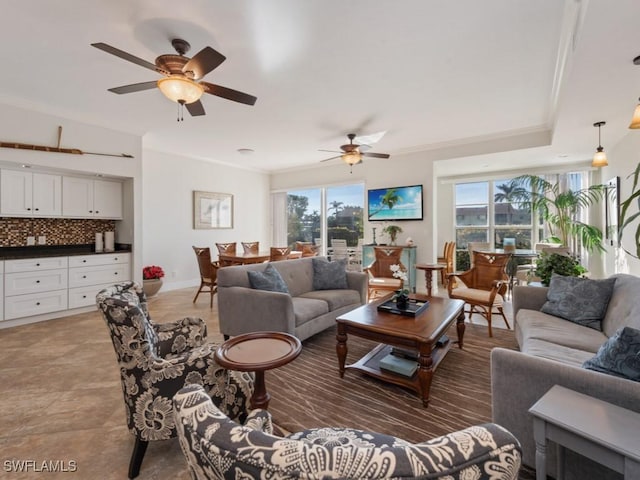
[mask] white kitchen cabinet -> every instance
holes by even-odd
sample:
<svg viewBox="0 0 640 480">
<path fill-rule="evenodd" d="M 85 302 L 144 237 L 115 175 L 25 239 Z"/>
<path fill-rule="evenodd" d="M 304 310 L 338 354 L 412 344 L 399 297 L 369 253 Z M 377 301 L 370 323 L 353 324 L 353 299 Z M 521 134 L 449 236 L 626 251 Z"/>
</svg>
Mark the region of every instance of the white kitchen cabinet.
<svg viewBox="0 0 640 480">
<path fill-rule="evenodd" d="M 131 279 L 130 264 L 130 253 L 114 253 L 113 254 L 85 255 L 69 257 L 69 308 L 75 308 L 94 305 L 96 294 L 102 289 L 108 286 Z"/>
<path fill-rule="evenodd" d="M 4 264 L 4 319 L 8 320 L 28 316 L 54 312 L 67 309 L 68 273 L 68 257 L 46 257 L 41 258 L 6 260 Z"/>
<path fill-rule="evenodd" d="M 96 180 L 88 178 L 78 177 L 62 176 L 62 216 L 80 218 L 100 218 L 121 219 L 123 206 L 122 191 L 122 183 L 115 181 Z"/>
<path fill-rule="evenodd" d="M 0 169 L 0 214 L 7 216 L 36 217 L 47 217 L 60 216 L 62 212 L 62 176 L 43 173 L 33 173 L 24 171 Z"/>
</svg>

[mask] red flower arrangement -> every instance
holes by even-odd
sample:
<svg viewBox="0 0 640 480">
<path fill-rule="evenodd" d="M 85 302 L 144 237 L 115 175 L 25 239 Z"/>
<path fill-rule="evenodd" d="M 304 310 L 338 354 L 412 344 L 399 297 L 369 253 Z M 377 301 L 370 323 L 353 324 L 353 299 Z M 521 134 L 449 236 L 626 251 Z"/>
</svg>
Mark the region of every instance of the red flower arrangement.
<svg viewBox="0 0 640 480">
<path fill-rule="evenodd" d="M 147 280 L 152 279 L 159 279 L 165 276 L 163 269 L 159 266 L 151 265 L 153 266 L 147 266 L 143 268 L 143 279 Z"/>
</svg>

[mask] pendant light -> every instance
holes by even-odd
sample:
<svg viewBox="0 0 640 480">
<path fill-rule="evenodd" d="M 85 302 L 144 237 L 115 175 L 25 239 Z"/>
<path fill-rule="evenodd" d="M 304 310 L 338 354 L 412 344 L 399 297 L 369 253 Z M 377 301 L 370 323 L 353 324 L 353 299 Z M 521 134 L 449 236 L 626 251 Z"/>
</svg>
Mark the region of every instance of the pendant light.
<svg viewBox="0 0 640 480">
<path fill-rule="evenodd" d="M 628 128 L 631 129 L 640 129 L 640 102 L 635 108 L 631 122 Z"/>
<path fill-rule="evenodd" d="M 640 129 L 640 102 L 635 108 L 631 122 L 628 128 L 631 129 Z M 633 60 L 634 65 L 640 65 L 640 56 L 636 56 Z"/>
<path fill-rule="evenodd" d="M 601 127 L 607 123 L 604 120 L 599 122 L 595 122 L 593 126 L 598 128 L 598 133 L 599 143 L 592 161 L 592 167 L 603 167 L 608 165 L 607 157 L 601 144 Z"/>
</svg>

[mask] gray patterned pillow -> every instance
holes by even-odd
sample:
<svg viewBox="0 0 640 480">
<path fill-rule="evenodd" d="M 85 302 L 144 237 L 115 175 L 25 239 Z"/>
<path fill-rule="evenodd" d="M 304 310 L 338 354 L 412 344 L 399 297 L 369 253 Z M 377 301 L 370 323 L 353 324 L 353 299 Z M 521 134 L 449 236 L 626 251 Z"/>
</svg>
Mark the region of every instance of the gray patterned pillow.
<svg viewBox="0 0 640 480">
<path fill-rule="evenodd" d="M 270 264 L 268 264 L 264 271 L 248 271 L 249 282 L 252 287 L 250 288 L 276 292 L 289 293 L 288 287 L 279 272 Z"/>
<path fill-rule="evenodd" d="M 601 321 L 605 314 L 611 297 L 616 279 L 612 278 L 597 280 L 553 274 L 550 281 L 549 289 L 547 293 L 547 302 L 542 306 L 541 311 L 548 314 L 563 318 L 572 322 L 601 331 L 602 330 Z"/>
<path fill-rule="evenodd" d="M 589 369 L 636 381 L 640 381 L 640 330 L 629 327 L 625 327 L 620 329 L 601 346 L 597 352 L 596 356 L 584 362 L 583 367 Z"/>
<path fill-rule="evenodd" d="M 314 273 L 313 278 L 313 286 L 314 290 L 348 289 L 346 271 L 347 259 L 342 259 L 330 262 L 324 258 L 318 257 L 312 257 L 313 269 Z"/>
</svg>

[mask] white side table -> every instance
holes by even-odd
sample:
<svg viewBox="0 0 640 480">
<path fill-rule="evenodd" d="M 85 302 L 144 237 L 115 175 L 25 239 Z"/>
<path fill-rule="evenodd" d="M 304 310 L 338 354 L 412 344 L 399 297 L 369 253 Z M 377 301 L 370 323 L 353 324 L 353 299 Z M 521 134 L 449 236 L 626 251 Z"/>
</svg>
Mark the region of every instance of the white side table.
<svg viewBox="0 0 640 480">
<path fill-rule="evenodd" d="M 536 447 L 536 480 L 546 480 L 546 450 L 548 439 L 558 444 L 558 465 L 557 480 L 564 479 L 564 447 L 568 448 L 616 471 L 624 474 L 625 480 L 640 479 L 640 414 L 608 403 L 598 399 L 555 385 L 528 410 L 534 417 L 534 436 Z"/>
</svg>

